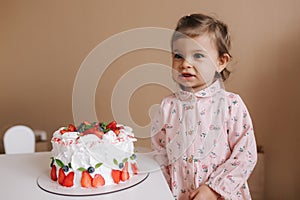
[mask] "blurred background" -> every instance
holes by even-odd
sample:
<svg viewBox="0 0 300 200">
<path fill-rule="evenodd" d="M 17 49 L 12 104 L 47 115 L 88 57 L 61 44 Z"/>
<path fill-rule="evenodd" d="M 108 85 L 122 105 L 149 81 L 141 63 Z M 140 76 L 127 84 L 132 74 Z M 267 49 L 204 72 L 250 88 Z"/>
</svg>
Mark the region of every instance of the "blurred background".
<svg viewBox="0 0 300 200">
<path fill-rule="evenodd" d="M 223 1 L 213 0 L 209 1 L 193 0 L 182 1 L 160 0 L 147 1 L 135 0 L 126 1 L 68 0 L 0 0 L 0 103 L 0 152 L 4 153 L 2 138 L 5 131 L 10 127 L 17 124 L 23 124 L 46 133 L 46 140 L 41 141 L 38 151 L 51 150 L 50 140 L 53 132 L 60 127 L 73 122 L 72 107 L 72 94 L 74 81 L 81 64 L 90 52 L 100 43 L 113 35 L 133 28 L 152 27 L 174 28 L 178 19 L 184 15 L 199 12 L 215 16 L 228 24 L 231 32 L 233 60 L 231 64 L 232 75 L 225 83 L 227 90 L 240 94 L 249 109 L 254 123 L 257 142 L 264 154 L 263 177 L 264 199 L 300 199 L 299 191 L 300 165 L 299 146 L 300 136 L 299 132 L 300 92 L 299 80 L 300 68 L 299 64 L 300 42 L 299 38 L 300 28 L 300 0 L 281 0 L 249 1 L 239 0 Z M 96 92 L 95 106 L 99 121 L 112 121 L 111 102 L 112 91 L 119 78 L 135 66 L 147 63 L 160 63 L 170 66 L 170 56 L 168 52 L 152 49 L 146 49 L 131 52 L 116 59 L 107 69 L 98 84 Z M 131 116 L 136 123 L 142 126 L 149 124 L 148 110 L 151 105 L 160 103 L 161 99 L 170 93 L 169 89 L 149 83 L 135 91 L 130 100 L 129 107 Z M 150 147 L 149 139 L 142 139 L 137 142 L 138 146 Z"/>
</svg>

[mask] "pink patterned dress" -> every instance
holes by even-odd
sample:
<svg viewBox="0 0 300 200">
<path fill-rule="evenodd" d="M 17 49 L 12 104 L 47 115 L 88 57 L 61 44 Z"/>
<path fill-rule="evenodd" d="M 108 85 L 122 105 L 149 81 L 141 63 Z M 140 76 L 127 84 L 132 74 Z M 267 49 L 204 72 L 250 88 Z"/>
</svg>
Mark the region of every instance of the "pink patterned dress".
<svg viewBox="0 0 300 200">
<path fill-rule="evenodd" d="M 247 180 L 255 166 L 257 160 L 256 143 L 250 116 L 246 107 L 241 98 L 237 95 L 224 90 L 220 81 L 216 81 L 209 87 L 196 93 L 191 93 L 181 90 L 170 96 L 163 99 L 159 111 L 156 116 L 152 121 L 152 145 L 157 160 L 161 165 L 165 176 L 175 199 L 180 200 L 188 200 L 191 192 L 203 184 L 206 184 L 226 199 L 243 199 L 247 200 L 251 199 L 249 189 L 247 184 Z"/>
</svg>

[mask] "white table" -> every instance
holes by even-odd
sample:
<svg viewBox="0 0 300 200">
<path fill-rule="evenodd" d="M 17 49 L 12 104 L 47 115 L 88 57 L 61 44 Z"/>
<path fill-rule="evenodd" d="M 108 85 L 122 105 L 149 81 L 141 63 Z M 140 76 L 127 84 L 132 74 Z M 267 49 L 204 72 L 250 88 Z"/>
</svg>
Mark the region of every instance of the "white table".
<svg viewBox="0 0 300 200">
<path fill-rule="evenodd" d="M 114 200 L 136 200 L 134 199 L 143 200 L 151 200 L 155 199 L 170 200 L 174 200 L 161 171 L 159 170 L 155 170 L 149 174 L 146 180 L 135 186 L 122 191 L 103 195 L 74 197 L 58 195 L 46 192 L 39 188 L 37 184 L 37 178 L 47 170 L 50 170 L 50 151 L 30 154 L 0 155 L 0 199 L 3 200 L 28 199 L 45 200 L 51 200 L 55 199 L 59 200 L 74 199 L 91 200 L 96 199 L 107 200 L 105 199 Z"/>
</svg>

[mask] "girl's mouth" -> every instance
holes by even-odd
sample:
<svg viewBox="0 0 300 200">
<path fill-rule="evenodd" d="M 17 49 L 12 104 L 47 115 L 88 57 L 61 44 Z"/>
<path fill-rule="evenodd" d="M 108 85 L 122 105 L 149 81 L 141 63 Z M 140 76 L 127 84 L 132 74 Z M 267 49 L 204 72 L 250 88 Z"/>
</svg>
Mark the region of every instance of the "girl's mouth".
<svg viewBox="0 0 300 200">
<path fill-rule="evenodd" d="M 196 75 L 189 73 L 181 73 L 180 76 L 181 77 L 187 78 L 196 77 Z"/>
</svg>

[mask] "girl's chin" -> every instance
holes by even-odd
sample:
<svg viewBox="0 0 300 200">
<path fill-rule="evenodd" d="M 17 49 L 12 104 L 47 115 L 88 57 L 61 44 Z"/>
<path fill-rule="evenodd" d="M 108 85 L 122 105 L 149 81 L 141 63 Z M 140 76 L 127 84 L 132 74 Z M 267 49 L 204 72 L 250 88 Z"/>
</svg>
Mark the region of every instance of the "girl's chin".
<svg viewBox="0 0 300 200">
<path fill-rule="evenodd" d="M 206 83 L 197 85 L 193 85 L 189 84 L 178 83 L 181 89 L 185 91 L 192 92 L 197 92 L 204 89 L 208 87 L 208 85 Z"/>
</svg>

